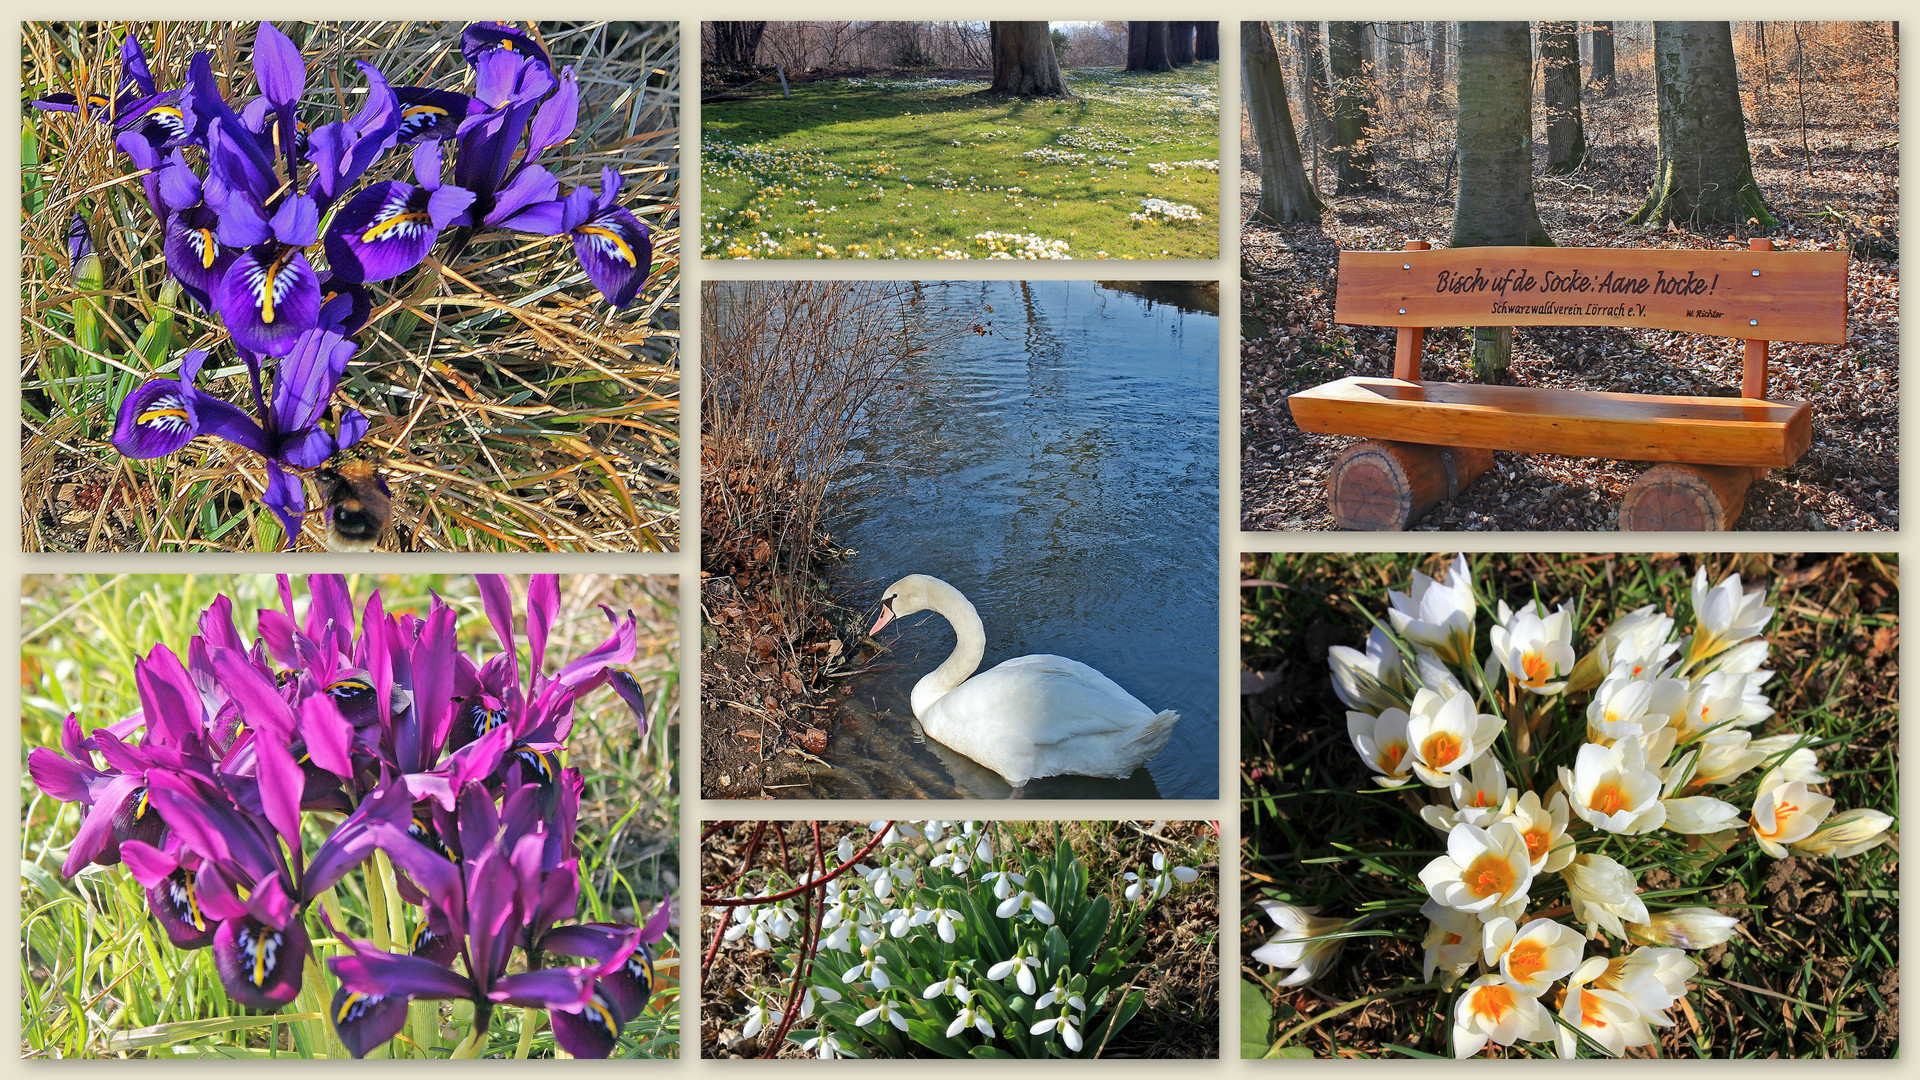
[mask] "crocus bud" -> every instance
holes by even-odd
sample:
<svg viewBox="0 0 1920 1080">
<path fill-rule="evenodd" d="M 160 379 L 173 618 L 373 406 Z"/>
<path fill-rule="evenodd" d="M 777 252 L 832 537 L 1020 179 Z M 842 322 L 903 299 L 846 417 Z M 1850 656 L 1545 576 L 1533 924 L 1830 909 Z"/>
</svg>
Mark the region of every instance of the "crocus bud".
<svg viewBox="0 0 1920 1080">
<path fill-rule="evenodd" d="M 1890 815 L 1870 808 L 1857 808 L 1834 815 L 1809 836 L 1791 845 L 1796 852 L 1840 858 L 1851 857 L 1877 846 L 1886 839 L 1884 834 L 1894 821 Z"/>
<path fill-rule="evenodd" d="M 1314 917 L 1306 910 L 1281 901 L 1261 900 L 1258 904 L 1279 929 L 1268 941 L 1253 951 L 1253 959 L 1276 967 L 1294 969 L 1278 983 L 1284 987 L 1306 985 L 1330 969 L 1344 943 L 1344 938 L 1327 936 L 1346 929 L 1346 919 Z"/>
<path fill-rule="evenodd" d="M 1729 941 L 1739 924 L 1738 920 L 1708 907 L 1687 907 L 1651 913 L 1647 922 L 1627 924 L 1628 939 L 1633 942 L 1693 950 L 1707 949 Z"/>
</svg>

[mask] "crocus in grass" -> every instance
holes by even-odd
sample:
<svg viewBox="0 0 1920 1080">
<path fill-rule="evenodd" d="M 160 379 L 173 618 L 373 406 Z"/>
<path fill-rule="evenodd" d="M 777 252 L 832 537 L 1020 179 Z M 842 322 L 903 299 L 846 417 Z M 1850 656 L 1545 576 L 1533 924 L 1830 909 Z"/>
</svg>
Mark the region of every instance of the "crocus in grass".
<svg viewBox="0 0 1920 1080">
<path fill-rule="evenodd" d="M 1520 830 L 1536 875 L 1557 872 L 1563 869 L 1575 856 L 1575 844 L 1565 835 L 1569 820 L 1569 811 L 1565 794 L 1557 791 L 1544 806 L 1537 792 L 1527 791 L 1518 798 L 1508 819 Z"/>
<path fill-rule="evenodd" d="M 1548 695 L 1558 694 L 1568 686 L 1565 679 L 1575 668 L 1575 658 L 1571 642 L 1573 629 L 1570 609 L 1563 605 L 1549 615 L 1538 602 L 1529 602 L 1516 611 L 1501 601 L 1498 607 L 1498 620 L 1489 631 L 1489 641 L 1492 648 L 1488 663 L 1488 675 L 1490 682 L 1501 667 L 1521 686 L 1537 694 Z"/>
<path fill-rule="evenodd" d="M 1656 1040 L 1647 1021 L 1624 994 L 1591 984 L 1608 971 L 1609 961 L 1604 955 L 1587 958 L 1568 981 L 1560 1011 L 1564 1023 L 1551 1032 L 1556 1041 L 1559 1056 L 1565 1059 L 1577 1058 L 1582 1034 L 1611 1056 L 1620 1057 L 1628 1047 L 1653 1044 Z"/>
<path fill-rule="evenodd" d="M 1637 739 L 1625 739 L 1609 747 L 1591 743 L 1581 744 L 1572 769 L 1560 767 L 1561 787 L 1568 793 L 1573 811 L 1591 826 L 1607 832 L 1635 835 L 1659 828 L 1666 820 L 1666 806 L 1661 800 L 1661 779 L 1647 767 L 1645 751 Z"/>
<path fill-rule="evenodd" d="M 1750 819 L 1753 834 L 1763 850 L 1775 859 L 1788 857 L 1787 847 L 1810 837 L 1834 808 L 1834 801 L 1829 797 L 1809 789 L 1805 782 L 1791 781 L 1769 789 L 1759 796 L 1754 805 Z"/>
<path fill-rule="evenodd" d="M 1428 930 L 1423 939 L 1423 980 L 1431 980 L 1436 970 L 1444 972 L 1448 986 L 1479 959 L 1484 925 L 1476 915 L 1455 910 L 1430 897 L 1419 910 L 1429 921 Z"/>
<path fill-rule="evenodd" d="M 1739 924 L 1737 919 L 1706 907 L 1688 907 L 1652 912 L 1646 923 L 1630 923 L 1626 926 L 1627 938 L 1631 942 L 1695 950 L 1705 949 L 1722 944 L 1731 939 Z"/>
<path fill-rule="evenodd" d="M 1687 645 L 1686 659 L 1689 664 L 1705 660 L 1760 634 L 1775 613 L 1773 608 L 1766 606 L 1764 591 L 1744 592 L 1740 574 L 1732 574 L 1709 589 L 1703 565 L 1697 571 L 1692 586 L 1692 597 L 1696 620 L 1695 632 Z"/>
<path fill-rule="evenodd" d="M 1324 975 L 1335 963 L 1346 939 L 1337 935 L 1348 927 L 1348 920 L 1314 916 L 1306 910 L 1283 901 L 1264 899 L 1255 902 L 1277 928 L 1266 943 L 1252 950 L 1252 958 L 1260 962 L 1289 971 L 1277 984 L 1284 987 L 1305 985 Z"/>
<path fill-rule="evenodd" d="M 1410 717 L 1405 710 L 1391 706 L 1377 716 L 1351 710 L 1347 715 L 1349 736 L 1362 760 L 1375 774 L 1374 782 L 1384 787 L 1395 787 L 1410 781 L 1413 764 L 1407 728 Z"/>
<path fill-rule="evenodd" d="M 1812 833 L 1791 845 L 1796 851 L 1825 857 L 1844 858 L 1860 854 L 1885 842 L 1885 834 L 1895 820 L 1889 815 L 1871 808 L 1855 808 L 1834 815 Z"/>
<path fill-rule="evenodd" d="M 1329 647 L 1328 657 L 1336 693 L 1350 709 L 1377 714 L 1404 700 L 1405 670 L 1402 657 L 1385 632 L 1376 627 L 1368 636 L 1365 653 L 1342 645 Z"/>
<path fill-rule="evenodd" d="M 1406 728 L 1413 770 L 1421 781 L 1432 787 L 1450 787 L 1459 773 L 1490 749 L 1494 740 L 1504 728 L 1505 722 L 1498 716 L 1479 713 L 1471 696 L 1463 692 L 1444 699 L 1424 687 L 1412 700 Z"/>
<path fill-rule="evenodd" d="M 1567 886 L 1574 920 L 1587 925 L 1590 933 L 1596 925 L 1617 937 L 1625 937 L 1624 923 L 1646 923 L 1649 912 L 1638 894 L 1638 884 L 1632 873 L 1616 861 L 1604 855 L 1589 852 L 1579 854 L 1569 861 L 1561 873 Z"/>
<path fill-rule="evenodd" d="M 1555 1027 L 1552 1018 L 1536 998 L 1517 990 L 1499 974 L 1489 974 L 1478 978 L 1463 991 L 1455 1006 L 1453 1029 L 1453 1051 L 1456 1058 L 1472 1057 L 1490 1041 L 1502 1046 L 1512 1045 L 1516 1040 L 1539 1041 L 1552 1037 Z"/>
<path fill-rule="evenodd" d="M 1585 941 L 1579 933 L 1550 919 L 1538 918 L 1518 927 L 1511 918 L 1497 917 L 1485 923 L 1482 950 L 1484 963 L 1495 969 L 1516 989 L 1527 996 L 1540 997 L 1555 982 L 1571 974 L 1581 964 Z"/>
<path fill-rule="evenodd" d="M 1689 685 L 1681 679 L 1636 676 L 1617 670 L 1600 684 L 1587 708 L 1589 738 L 1599 742 L 1635 738 L 1667 726 L 1687 707 Z"/>
<path fill-rule="evenodd" d="M 1534 874 L 1530 856 L 1520 829 L 1504 820 L 1485 830 L 1464 822 L 1457 823 L 1447 838 L 1447 853 L 1429 862 L 1418 875 L 1434 900 L 1457 910 L 1490 918 L 1504 908 L 1525 902 Z"/>
<path fill-rule="evenodd" d="M 1449 663 L 1463 665 L 1470 661 L 1473 651 L 1475 603 L 1464 554 L 1459 554 L 1450 566 L 1444 584 L 1415 571 L 1409 593 L 1389 592 L 1389 616 L 1395 631 L 1411 642 L 1427 647 Z"/>
</svg>

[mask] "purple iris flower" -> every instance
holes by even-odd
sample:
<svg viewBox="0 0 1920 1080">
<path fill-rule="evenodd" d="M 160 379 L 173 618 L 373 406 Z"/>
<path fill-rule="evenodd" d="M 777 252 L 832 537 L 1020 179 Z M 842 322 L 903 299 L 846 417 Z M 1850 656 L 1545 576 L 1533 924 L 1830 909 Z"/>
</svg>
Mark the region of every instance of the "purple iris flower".
<svg viewBox="0 0 1920 1080">
<path fill-rule="evenodd" d="M 439 145 L 426 141 L 415 147 L 414 156 L 417 186 L 399 182 L 370 184 L 340 209 L 327 236 L 326 249 L 333 272 L 346 281 L 369 282 L 387 280 L 421 264 L 444 228 L 460 217 L 475 200 L 474 193 L 464 188 L 441 184 Z"/>
<path fill-rule="evenodd" d="M 616 169 L 603 168 L 601 192 L 596 196 L 590 188 L 577 188 L 566 197 L 562 229 L 571 235 L 577 255 L 591 282 L 615 307 L 626 307 L 650 274 L 652 250 L 649 229 L 633 214 L 615 202 L 623 181 Z"/>
</svg>

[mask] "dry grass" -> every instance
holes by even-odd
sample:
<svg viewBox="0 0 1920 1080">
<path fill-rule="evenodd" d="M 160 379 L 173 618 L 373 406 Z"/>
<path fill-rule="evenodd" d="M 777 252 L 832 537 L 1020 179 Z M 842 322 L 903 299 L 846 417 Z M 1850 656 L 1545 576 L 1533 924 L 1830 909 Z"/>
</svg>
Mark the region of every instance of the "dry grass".
<svg viewBox="0 0 1920 1080">
<path fill-rule="evenodd" d="M 574 65 L 581 88 L 580 128 L 542 161 L 566 184 L 593 183 L 607 164 L 626 177 L 621 200 L 654 230 L 654 273 L 632 307 L 614 313 L 586 281 L 566 240 L 493 234 L 470 245 L 451 267 L 429 260 L 424 269 L 374 287 L 376 309 L 339 394 L 373 421 L 364 448 L 378 457 L 396 497 L 395 546 L 403 550 L 576 551 L 672 550 L 678 546 L 679 440 L 678 28 L 671 23 L 537 23 L 533 30 L 559 65 Z M 64 113 L 28 113 L 23 232 L 23 545 L 26 550 L 243 550 L 278 546 L 279 527 L 256 501 L 266 479 L 259 459 L 207 438 L 166 459 L 123 460 L 106 441 L 120 397 L 192 346 L 216 350 L 202 384 L 229 397 L 245 378 L 217 323 L 184 306 L 177 313 L 171 350 L 136 349 L 148 324 L 165 318 L 158 224 L 106 128 Z M 281 23 L 304 49 L 309 71 L 308 119 L 332 119 L 363 83 L 352 61 L 374 62 L 395 83 L 470 90 L 472 77 L 458 51 L 460 23 Z M 109 91 L 118 77 L 117 50 L 126 25 L 28 23 L 24 28 L 25 93 Z M 158 85 L 178 86 L 192 52 L 208 48 L 235 95 L 250 94 L 251 23 L 138 24 Z M 100 348 L 76 347 L 64 247 L 65 223 L 76 208 L 91 218 L 108 270 L 99 302 L 106 320 Z M 409 167 L 406 154 L 392 154 L 367 179 L 394 179 Z M 318 515 L 308 523 L 303 548 L 320 539 Z"/>
</svg>

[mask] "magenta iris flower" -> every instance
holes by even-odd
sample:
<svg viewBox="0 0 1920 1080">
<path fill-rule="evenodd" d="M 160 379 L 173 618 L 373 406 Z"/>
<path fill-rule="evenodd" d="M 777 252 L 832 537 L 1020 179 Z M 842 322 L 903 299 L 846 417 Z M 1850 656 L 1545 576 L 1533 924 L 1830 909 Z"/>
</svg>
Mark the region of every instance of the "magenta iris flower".
<svg viewBox="0 0 1920 1080">
<path fill-rule="evenodd" d="M 177 949 L 209 948 L 228 997 L 247 1008 L 278 1009 L 298 996 L 315 936 L 310 921 L 315 901 L 380 850 L 399 872 L 395 900 L 418 907 L 407 952 L 392 954 L 340 932 L 348 953 L 329 960 L 340 985 L 330 1013 L 343 1041 L 358 1057 L 399 1031 L 410 999 L 458 997 L 475 1002 L 478 1039 L 499 1003 L 550 1010 L 557 1042 L 576 1056 L 606 1056 L 653 993 L 652 953 L 670 918 L 664 902 L 645 927 L 580 922 L 580 866 L 574 842 L 583 778 L 561 763 L 577 707 L 605 684 L 617 691 L 598 706 L 646 711 L 632 676 L 615 668 L 636 656 L 636 619 L 610 613 L 611 633 L 599 647 L 546 671 L 548 640 L 560 597 L 555 577 L 529 580 L 524 618 L 528 660 L 520 660 L 513 595 L 501 577 L 479 578 L 483 606 L 500 644 L 497 652 L 478 658 L 459 648 L 458 613 L 435 597 L 424 615 L 387 612 L 377 591 L 358 603 L 341 577 L 320 576 L 301 603 L 283 576 L 280 609 L 261 610 L 253 634 L 242 634 L 224 597 L 202 613 L 184 659 L 158 646 L 134 665 L 141 709 L 122 721 L 85 732 L 75 716 L 65 720 L 59 749 L 34 748 L 28 772 L 43 792 L 86 808 L 61 870 L 70 877 L 90 864 L 123 864 L 145 890 L 151 913 Z"/>
</svg>

